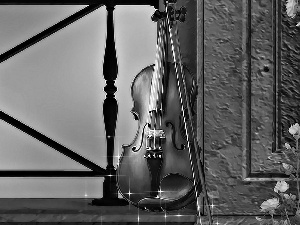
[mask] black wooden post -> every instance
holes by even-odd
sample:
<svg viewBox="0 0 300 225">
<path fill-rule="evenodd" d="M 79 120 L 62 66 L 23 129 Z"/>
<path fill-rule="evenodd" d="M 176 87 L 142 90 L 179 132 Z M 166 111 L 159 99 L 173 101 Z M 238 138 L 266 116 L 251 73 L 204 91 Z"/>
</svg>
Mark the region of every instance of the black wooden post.
<svg viewBox="0 0 300 225">
<path fill-rule="evenodd" d="M 107 14 L 107 29 L 106 46 L 104 58 L 103 69 L 103 74 L 106 81 L 106 86 L 103 88 L 106 93 L 106 98 L 103 104 L 103 111 L 106 134 L 107 148 L 107 165 L 106 170 L 108 175 L 104 177 L 103 190 L 103 199 L 94 199 L 92 202 L 93 205 L 126 205 L 128 204 L 126 200 L 118 198 L 118 193 L 116 183 L 116 171 L 113 164 L 114 148 L 114 142 L 116 125 L 118 110 L 118 105 L 114 94 L 117 90 L 117 88 L 114 84 L 117 77 L 118 72 L 118 68 L 115 45 L 114 36 L 114 30 L 113 13 L 115 5 L 114 6 L 113 1 L 107 1 L 110 3 L 106 4 Z"/>
</svg>

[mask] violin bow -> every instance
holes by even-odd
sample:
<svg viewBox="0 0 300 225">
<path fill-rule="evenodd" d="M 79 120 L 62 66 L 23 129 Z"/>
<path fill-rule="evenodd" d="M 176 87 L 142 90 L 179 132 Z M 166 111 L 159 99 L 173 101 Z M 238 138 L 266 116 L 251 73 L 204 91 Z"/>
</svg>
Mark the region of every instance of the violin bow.
<svg viewBox="0 0 300 225">
<path fill-rule="evenodd" d="M 178 86 L 181 104 L 181 108 L 183 115 L 184 122 L 190 159 L 191 166 L 193 174 L 195 192 L 196 196 L 197 208 L 197 215 L 196 224 L 202 224 L 201 219 L 200 205 L 199 200 L 200 196 L 199 191 L 199 177 L 202 187 L 202 193 L 203 193 L 209 221 L 209 225 L 213 224 L 210 208 L 206 185 L 205 180 L 204 168 L 200 156 L 200 152 L 201 150 L 196 140 L 193 126 L 192 121 L 192 115 L 188 97 L 184 74 L 180 49 L 180 44 L 178 36 L 177 20 L 176 16 L 180 19 L 180 9 L 179 12 L 179 17 L 178 15 L 178 11 L 168 4 L 175 4 L 176 0 L 165 1 L 167 21 L 173 60 L 175 64 L 175 72 L 177 80 L 177 86 Z M 181 8 L 182 14 L 186 14 L 186 11 Z M 172 32 L 172 28 L 174 25 L 174 34 Z M 173 39 L 175 35 L 175 44 Z M 196 159 L 196 163 L 194 162 Z M 194 151 L 193 153 L 192 148 Z M 184 21 L 184 19 L 181 20 Z"/>
</svg>

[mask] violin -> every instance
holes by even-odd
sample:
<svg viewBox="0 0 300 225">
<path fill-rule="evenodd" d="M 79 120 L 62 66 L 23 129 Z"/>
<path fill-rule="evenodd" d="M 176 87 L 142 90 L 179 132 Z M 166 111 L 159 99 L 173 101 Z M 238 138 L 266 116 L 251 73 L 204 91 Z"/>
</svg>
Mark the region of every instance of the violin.
<svg viewBox="0 0 300 225">
<path fill-rule="evenodd" d="M 187 111 L 189 111 L 189 115 L 195 115 L 193 108 L 197 93 L 196 83 L 188 69 L 184 66 L 181 72 L 185 74 L 184 79 L 185 86 L 188 102 L 184 108 L 181 101 L 182 97 L 182 92 L 179 87 L 179 81 L 176 75 L 179 69 L 177 61 L 169 62 L 167 58 L 170 35 L 170 21 L 168 21 L 168 16 L 163 17 L 163 13 L 156 12 L 154 16 L 159 17 L 158 21 L 158 27 L 157 48 L 155 65 L 148 66 L 140 71 L 135 77 L 131 86 L 131 94 L 133 101 L 133 107 L 131 111 L 135 120 L 138 120 L 138 128 L 134 139 L 130 144 L 121 146 L 124 149 L 117 168 L 117 185 L 119 190 L 122 195 L 128 202 L 141 209 L 152 211 L 166 211 L 177 210 L 187 206 L 195 201 L 197 196 L 197 192 L 201 192 L 203 186 L 200 181 L 199 175 L 195 174 L 195 167 L 193 161 L 196 156 L 197 152 L 194 145 L 189 144 L 187 135 L 189 135 L 186 124 L 187 120 L 191 123 L 192 117 L 187 116 Z"/>
<path fill-rule="evenodd" d="M 123 151 L 117 170 L 118 187 L 121 194 L 132 204 L 140 208 L 152 211 L 159 211 L 166 207 L 169 210 L 177 209 L 181 208 L 195 200 L 195 195 L 193 191 L 192 173 L 189 161 L 189 155 L 186 146 L 186 139 L 184 133 L 184 128 L 178 100 L 179 96 L 176 88 L 176 81 L 172 64 L 168 63 L 168 73 L 169 77 L 165 99 L 165 104 L 162 109 L 153 109 L 148 112 L 151 81 L 154 71 L 154 66 L 149 66 L 142 70 L 135 78 L 131 88 L 132 97 L 134 101 L 134 105 L 131 111 L 138 122 L 138 127 L 136 135 L 132 143 L 128 145 L 122 145 Z M 191 76 L 189 82 L 189 87 L 190 93 L 193 93 L 193 102 L 195 99 L 195 93 L 191 92 L 193 84 Z"/>
</svg>

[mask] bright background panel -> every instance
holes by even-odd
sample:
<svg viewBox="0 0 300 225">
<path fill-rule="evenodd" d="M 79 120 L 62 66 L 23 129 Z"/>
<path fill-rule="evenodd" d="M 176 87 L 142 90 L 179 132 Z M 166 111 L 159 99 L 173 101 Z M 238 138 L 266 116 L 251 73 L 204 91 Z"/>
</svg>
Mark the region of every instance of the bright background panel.
<svg viewBox="0 0 300 225">
<path fill-rule="evenodd" d="M 106 145 L 102 106 L 105 96 L 103 89 L 105 85 L 102 69 L 106 34 L 106 9 L 102 7 L 53 35 L 6 61 L 0 64 L 0 109 L 101 166 L 106 168 Z M 133 104 L 130 94 L 130 86 L 136 74 L 145 67 L 153 63 L 155 59 L 156 25 L 150 18 L 155 9 L 151 6 L 117 6 L 114 12 L 116 49 L 119 66 L 119 73 L 116 82 L 117 89 L 116 96 L 119 107 L 115 144 L 115 156 L 122 153 L 121 145 L 130 143 L 135 136 L 137 124 L 130 112 Z M 87 170 L 86 168 L 0 120 L 0 170 L 32 170 Z M 56 23 L 84 7 L 85 6 L 56 6 L 0 6 L 0 51 L 4 52 L 37 33 Z M 19 198 L 26 197 L 64 197 L 68 198 L 85 197 L 102 197 L 102 178 L 0 178 L 0 198 L 11 197 Z M 119 162 L 116 158 L 115 165 Z"/>
</svg>

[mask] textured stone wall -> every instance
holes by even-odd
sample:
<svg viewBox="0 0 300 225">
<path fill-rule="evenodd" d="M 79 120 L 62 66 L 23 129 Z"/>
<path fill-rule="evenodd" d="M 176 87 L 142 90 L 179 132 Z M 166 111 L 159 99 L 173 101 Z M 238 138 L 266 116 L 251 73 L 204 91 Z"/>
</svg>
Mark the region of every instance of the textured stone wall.
<svg viewBox="0 0 300 225">
<path fill-rule="evenodd" d="M 213 213 L 230 214 L 241 213 L 244 204 L 251 204 L 251 199 L 247 199 L 246 192 L 247 189 L 241 180 L 242 150 L 242 116 L 241 112 L 242 102 L 242 31 L 242 2 L 239 0 L 229 1 L 205 0 L 204 5 L 204 41 L 205 45 L 204 52 L 204 139 L 206 178 L 211 199 L 215 206 Z"/>
<path fill-rule="evenodd" d="M 290 125 L 300 121 L 300 94 L 299 90 L 300 82 L 300 75 L 299 77 L 300 69 L 299 63 L 300 49 L 300 41 L 299 43 L 300 36 L 299 27 L 295 26 L 299 19 L 299 14 L 295 19 L 291 19 L 287 17 L 284 11 L 286 9 L 282 6 L 282 45 L 281 50 L 282 48 L 281 71 L 281 96 L 280 100 L 282 120 L 282 142 L 291 142 L 293 138 L 288 134 L 288 129 Z M 284 4 L 284 1 L 281 3 Z"/>
<path fill-rule="evenodd" d="M 290 139 L 286 131 L 288 127 L 299 118 L 299 92 L 297 88 L 300 81 L 298 61 L 299 44 L 295 40 L 298 35 L 295 25 L 296 21 L 292 21 L 285 16 L 285 0 L 178 0 L 178 6 L 185 5 L 188 10 L 187 21 L 179 26 L 180 37 L 183 60 L 197 80 L 198 87 L 197 120 L 197 138 L 199 143 L 204 149 L 206 179 L 210 198 L 215 206 L 213 212 L 215 219 L 232 224 L 256 224 L 255 215 L 261 214 L 260 207 L 262 202 L 272 197 L 273 189 L 277 179 L 283 177 L 278 165 L 268 159 L 278 147 Z M 278 37 L 282 37 L 282 46 L 277 47 Z M 280 19 L 280 24 L 276 24 L 276 19 Z M 224 215 L 232 215 L 236 217 L 225 217 Z"/>
<path fill-rule="evenodd" d="M 273 57 L 274 52 L 273 31 L 273 12 L 272 1 L 262 0 L 243 1 L 239 0 L 204 0 L 204 6 L 204 118 L 204 142 L 206 178 L 211 199 L 215 206 L 212 213 L 223 215 L 249 215 L 259 214 L 260 204 L 271 196 L 275 183 L 255 176 L 256 171 L 260 176 L 274 171 L 273 165 L 268 164 L 267 158 L 272 152 L 273 131 L 274 79 Z M 245 31 L 247 24 L 245 13 L 246 3 L 251 8 L 251 30 L 248 30 L 251 40 L 247 40 Z M 249 170 L 255 177 L 249 181 L 243 181 L 243 171 Z M 245 106 L 250 119 L 245 124 Z M 248 52 L 243 53 L 243 49 L 252 44 Z M 242 221 L 228 224 L 247 224 Z M 244 155 L 249 146 L 248 156 Z M 202 107 L 198 100 L 198 109 Z M 202 4 L 198 4 L 199 11 Z M 198 30 L 202 25 L 198 23 Z M 198 57 L 202 57 L 198 52 Z M 198 75 L 201 76 L 201 70 Z M 198 116 L 201 112 L 199 109 Z"/>
</svg>

